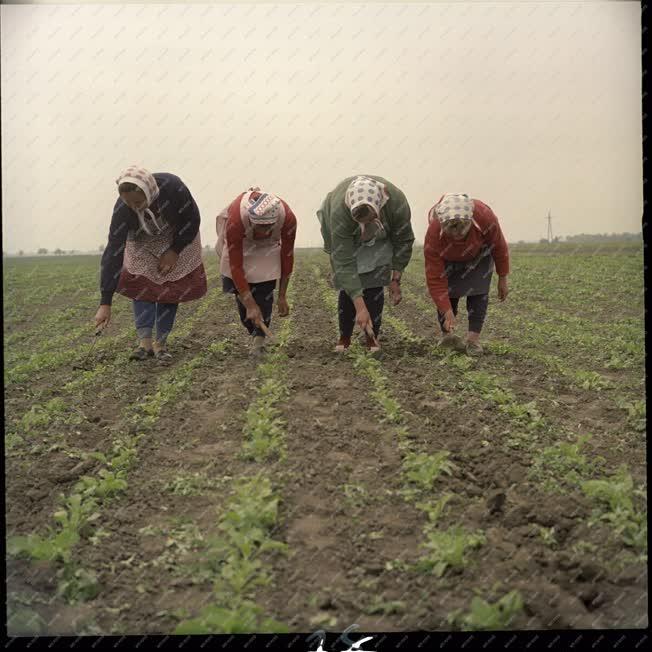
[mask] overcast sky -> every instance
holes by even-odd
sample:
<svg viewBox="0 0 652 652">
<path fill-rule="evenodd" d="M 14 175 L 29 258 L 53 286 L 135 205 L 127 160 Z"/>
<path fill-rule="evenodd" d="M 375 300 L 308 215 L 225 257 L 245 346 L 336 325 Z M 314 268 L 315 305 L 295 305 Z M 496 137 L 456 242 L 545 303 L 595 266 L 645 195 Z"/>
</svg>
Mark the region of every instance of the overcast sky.
<svg viewBox="0 0 652 652">
<path fill-rule="evenodd" d="M 546 236 L 546 214 L 551 209 L 555 234 L 640 231 L 642 214 L 640 2 L 460 2 L 400 4 L 68 5 L 2 5 L 2 187 L 3 249 L 33 251 L 38 247 L 91 250 L 106 242 L 119 172 L 131 163 L 179 175 L 200 207 L 202 244 L 215 244 L 215 215 L 247 186 L 257 185 L 284 198 L 298 216 L 298 246 L 322 246 L 315 211 L 324 197 L 342 178 L 356 174 L 378 174 L 390 180 L 407 194 L 417 241 L 423 242 L 428 208 L 445 192 L 465 192 L 488 203 L 498 215 L 509 242 Z"/>
</svg>

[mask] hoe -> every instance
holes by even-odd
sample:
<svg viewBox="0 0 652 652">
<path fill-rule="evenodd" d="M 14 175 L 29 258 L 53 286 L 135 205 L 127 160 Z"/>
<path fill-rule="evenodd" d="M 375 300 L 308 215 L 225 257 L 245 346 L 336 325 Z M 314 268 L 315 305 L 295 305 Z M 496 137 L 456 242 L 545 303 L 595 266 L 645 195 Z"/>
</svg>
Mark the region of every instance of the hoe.
<svg viewBox="0 0 652 652">
<path fill-rule="evenodd" d="M 91 355 L 94 349 L 95 344 L 98 340 L 98 338 L 102 333 L 104 328 L 104 324 L 95 331 L 93 340 L 90 348 L 87 354 L 84 358 L 80 364 L 73 365 L 73 370 L 82 370 L 89 371 L 92 369 L 88 365 Z"/>
</svg>

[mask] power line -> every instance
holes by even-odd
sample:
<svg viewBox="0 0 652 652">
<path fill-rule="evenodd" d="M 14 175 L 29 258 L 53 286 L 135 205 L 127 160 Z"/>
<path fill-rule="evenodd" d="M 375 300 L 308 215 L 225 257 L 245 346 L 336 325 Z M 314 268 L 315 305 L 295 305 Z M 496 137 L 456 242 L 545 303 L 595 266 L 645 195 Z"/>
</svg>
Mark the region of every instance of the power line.
<svg viewBox="0 0 652 652">
<path fill-rule="evenodd" d="M 547 230 L 547 238 L 549 243 L 553 243 L 553 235 L 550 210 L 549 209 L 547 218 L 546 218 L 548 223 Z"/>
</svg>

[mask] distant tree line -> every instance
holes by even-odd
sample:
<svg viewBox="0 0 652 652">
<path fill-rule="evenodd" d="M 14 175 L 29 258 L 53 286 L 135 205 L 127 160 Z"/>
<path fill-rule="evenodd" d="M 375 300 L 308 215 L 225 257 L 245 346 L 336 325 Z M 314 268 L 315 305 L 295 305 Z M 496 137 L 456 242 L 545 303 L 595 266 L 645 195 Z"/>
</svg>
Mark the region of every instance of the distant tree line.
<svg viewBox="0 0 652 652">
<path fill-rule="evenodd" d="M 565 240 L 568 242 L 585 242 L 608 241 L 633 240 L 642 240 L 642 233 L 632 233 L 624 232 L 622 233 L 613 233 L 609 234 L 605 233 L 601 234 L 581 234 L 570 236 L 566 236 Z"/>
<path fill-rule="evenodd" d="M 622 233 L 587 234 L 584 233 L 570 236 L 565 236 L 565 238 L 558 236 L 554 237 L 551 243 L 568 242 L 574 242 L 578 243 L 589 242 L 626 241 L 631 241 L 642 240 L 642 233 L 634 233 L 624 232 Z M 540 244 L 545 244 L 549 243 L 548 238 L 541 238 L 539 241 Z M 518 242 L 524 244 L 524 240 Z"/>
<path fill-rule="evenodd" d="M 56 255 L 72 254 L 76 254 L 78 250 L 63 250 L 57 247 L 52 253 Z M 37 252 L 38 255 L 46 255 L 51 252 L 46 248 L 39 248 Z"/>
</svg>

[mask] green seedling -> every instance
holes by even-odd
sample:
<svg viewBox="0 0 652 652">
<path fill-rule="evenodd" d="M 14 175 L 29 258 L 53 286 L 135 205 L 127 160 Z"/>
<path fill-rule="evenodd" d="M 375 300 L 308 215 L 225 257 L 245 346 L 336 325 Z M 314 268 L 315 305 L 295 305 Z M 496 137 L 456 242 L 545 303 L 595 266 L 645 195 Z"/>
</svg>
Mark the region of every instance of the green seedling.
<svg viewBox="0 0 652 652">
<path fill-rule="evenodd" d="M 98 474 L 100 477 L 82 476 L 75 486 L 74 491 L 80 494 L 84 497 L 91 497 L 105 500 L 127 489 L 128 484 L 124 478 L 126 473 L 122 470 L 115 473 L 106 469 L 101 469 Z"/>
<path fill-rule="evenodd" d="M 534 401 L 523 404 L 515 402 L 508 402 L 509 399 L 505 393 L 505 402 L 500 405 L 500 411 L 504 413 L 513 420 L 524 424 L 528 429 L 532 429 L 542 425 L 543 421 Z"/>
<path fill-rule="evenodd" d="M 580 482 L 592 473 L 595 467 L 595 462 L 589 462 L 586 457 L 581 451 L 590 439 L 590 435 L 579 436 L 575 443 L 565 442 L 560 442 L 552 446 L 544 448 L 540 455 L 536 457 L 529 473 L 530 477 L 544 482 L 547 489 L 557 493 L 567 492 L 569 488 L 578 486 Z"/>
<path fill-rule="evenodd" d="M 263 461 L 277 455 L 281 460 L 284 456 L 285 421 L 281 417 L 281 412 L 275 405 L 289 397 L 289 391 L 284 378 L 284 366 L 287 359 L 283 349 L 290 336 L 290 321 L 285 321 L 279 333 L 277 350 L 266 355 L 265 360 L 258 365 L 257 370 L 259 378 L 262 382 L 258 387 L 256 398 L 249 406 L 245 414 L 245 423 L 243 430 L 245 441 L 242 451 L 242 456 L 247 460 Z"/>
<path fill-rule="evenodd" d="M 343 492 L 346 497 L 348 505 L 358 508 L 363 506 L 368 502 L 369 498 L 366 490 L 363 486 L 354 484 L 345 484 L 342 488 Z"/>
<path fill-rule="evenodd" d="M 463 377 L 465 382 L 469 385 L 484 398 L 490 399 L 493 393 L 503 389 L 500 385 L 495 375 L 489 373 L 484 371 L 467 371 Z M 469 358 L 461 358 L 464 359 L 471 359 Z"/>
<path fill-rule="evenodd" d="M 75 567 L 71 564 L 67 564 L 59 571 L 59 580 L 57 590 L 58 594 L 64 598 L 68 604 L 75 604 L 93 599 L 98 595 L 100 589 L 97 577 L 94 572 Z"/>
<path fill-rule="evenodd" d="M 549 547 L 553 548 L 557 546 L 557 540 L 555 534 L 555 526 L 548 528 L 535 524 L 534 527 L 536 532 L 539 536 L 544 544 Z"/>
<path fill-rule="evenodd" d="M 432 529 L 427 530 L 426 541 L 420 546 L 428 550 L 427 554 L 420 558 L 416 565 L 416 569 L 423 572 L 432 573 L 437 577 L 441 577 L 447 569 L 462 570 L 468 563 L 467 551 L 477 548 L 484 544 L 486 540 L 484 535 L 480 530 L 472 534 L 459 526 L 454 526 L 443 531 Z"/>
<path fill-rule="evenodd" d="M 458 612 L 450 615 L 448 620 L 450 624 L 461 626 L 462 630 L 504 630 L 509 628 L 513 620 L 523 609 L 523 599 L 518 591 L 511 591 L 493 604 L 488 602 L 477 596 L 472 599 L 470 612 L 464 616 Z"/>
<path fill-rule="evenodd" d="M 384 414 L 385 415 L 381 418 L 381 422 L 387 422 L 395 424 L 400 423 L 402 419 L 401 409 L 399 403 L 384 391 L 374 390 L 371 394 L 376 400 L 380 406 Z"/>
<path fill-rule="evenodd" d="M 485 350 L 495 355 L 501 356 L 505 356 L 514 353 L 515 351 L 514 347 L 510 345 L 504 343 L 498 342 L 487 342 L 485 346 Z"/>
<path fill-rule="evenodd" d="M 436 526 L 436 525 L 448 502 L 456 496 L 451 493 L 447 493 L 435 502 L 420 502 L 416 504 L 416 507 L 426 512 L 428 516 L 428 521 L 427 531 Z"/>
<path fill-rule="evenodd" d="M 603 389 L 609 388 L 612 386 L 611 382 L 596 372 L 590 371 L 579 371 L 574 373 L 575 383 L 584 390 L 600 391 Z"/>
<path fill-rule="evenodd" d="M 209 538 L 202 556 L 207 569 L 214 573 L 213 590 L 214 603 L 205 607 L 197 618 L 180 623 L 174 632 L 178 634 L 199 633 L 234 633 L 244 631 L 283 631 L 284 626 L 270 619 L 262 617 L 262 611 L 252 602 L 245 597 L 258 586 L 267 586 L 272 579 L 260 558 L 265 553 L 278 552 L 287 553 L 287 545 L 269 538 L 269 532 L 276 522 L 278 515 L 278 498 L 273 491 L 270 481 L 262 473 L 252 477 L 238 480 L 235 485 L 235 490 L 219 520 L 218 534 Z"/>
<path fill-rule="evenodd" d="M 392 315 L 386 315 L 384 319 L 396 332 L 405 342 L 413 344 L 423 343 L 423 338 L 415 336 L 404 321 Z"/>
<path fill-rule="evenodd" d="M 24 441 L 23 437 L 15 433 L 10 432 L 5 435 L 5 452 L 9 453 L 19 448 Z"/>
<path fill-rule="evenodd" d="M 598 550 L 598 546 L 588 541 L 582 540 L 578 540 L 572 547 L 572 552 L 577 555 L 581 557 L 587 556 L 595 554 Z"/>
<path fill-rule="evenodd" d="M 7 544 L 8 553 L 13 556 L 27 556 L 39 560 L 70 562 L 72 548 L 78 543 L 80 536 L 80 531 L 87 522 L 94 520 L 100 515 L 95 512 L 96 504 L 91 500 L 82 501 L 82 495 L 74 494 L 64 501 L 63 508 L 54 513 L 54 519 L 57 523 L 58 531 L 49 528 L 46 536 L 32 534 L 10 537 Z"/>
<path fill-rule="evenodd" d="M 595 501 L 598 506 L 593 515 L 592 523 L 603 521 L 609 524 L 626 545 L 633 548 L 646 557 L 647 553 L 647 514 L 645 509 L 640 510 L 636 508 L 635 501 L 637 497 L 644 502 L 645 494 L 642 489 L 635 490 L 632 478 L 625 465 L 621 465 L 616 473 L 610 478 L 598 480 L 590 480 L 582 483 L 581 487 L 584 493 Z"/>
<path fill-rule="evenodd" d="M 423 453 L 408 453 L 403 464 L 408 480 L 418 485 L 421 489 L 426 490 L 431 489 L 436 481 L 442 473 L 450 475 L 458 468 L 455 464 L 449 461 L 450 452 L 446 451 L 441 451 L 433 455 Z"/>
<path fill-rule="evenodd" d="M 616 402 L 619 408 L 625 410 L 627 413 L 627 422 L 633 429 L 639 432 L 645 432 L 646 428 L 646 406 L 644 400 L 627 401 L 623 399 L 618 399 Z"/>
<path fill-rule="evenodd" d="M 238 599 L 228 607 L 222 607 L 212 604 L 204 607 L 197 618 L 184 621 L 176 627 L 174 633 L 179 635 L 200 634 L 242 634 L 254 632 L 269 633 L 286 633 L 290 630 L 281 623 L 270 618 L 263 617 L 262 609 L 249 600 Z"/>
<path fill-rule="evenodd" d="M 634 361 L 626 355 L 619 353 L 611 352 L 609 356 L 604 363 L 605 368 L 610 369 L 625 369 L 630 368 L 634 366 Z"/>
<path fill-rule="evenodd" d="M 402 572 L 406 572 L 410 570 L 410 564 L 404 560 L 400 559 L 394 559 L 396 560 L 387 561 L 385 564 L 385 570 L 390 571 L 394 571 L 394 570 Z"/>
<path fill-rule="evenodd" d="M 257 461 L 263 461 L 275 455 L 282 457 L 285 421 L 280 417 L 281 411 L 277 408 L 266 404 L 265 398 L 252 402 L 245 414 L 245 424 L 243 428 L 243 432 L 246 438 L 243 447 L 243 457 Z"/>
<path fill-rule="evenodd" d="M 468 356 L 462 356 L 458 355 L 454 352 L 450 352 L 445 354 L 441 361 L 438 363 L 441 365 L 448 365 L 459 371 L 466 371 L 475 365 L 474 359 Z"/>
<path fill-rule="evenodd" d="M 18 425 L 21 432 L 25 433 L 29 433 L 35 430 L 46 427 L 55 419 L 65 413 L 66 406 L 63 400 L 55 397 L 43 405 L 33 405 L 30 409 L 21 419 Z"/>
<path fill-rule="evenodd" d="M 212 482 L 205 473 L 194 472 L 194 473 L 182 474 L 178 475 L 164 485 L 162 489 L 176 495 L 186 496 L 197 495 L 204 490 L 213 486 Z"/>
<path fill-rule="evenodd" d="M 183 566 L 180 561 L 185 558 L 191 553 L 195 553 L 199 551 L 204 542 L 204 538 L 195 522 L 184 522 L 168 530 L 163 530 L 149 529 L 144 528 L 140 530 L 140 534 L 158 535 L 163 537 L 165 545 L 163 553 L 153 560 L 150 564 L 154 567 L 161 568 L 173 573 L 177 573 Z M 192 579 L 202 579 L 198 577 Z"/>
</svg>

